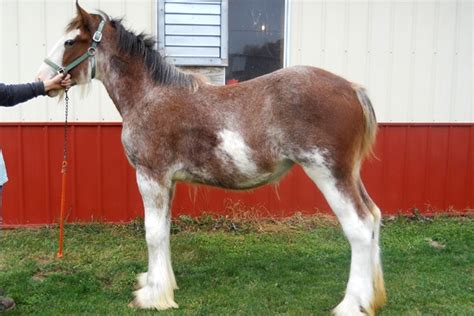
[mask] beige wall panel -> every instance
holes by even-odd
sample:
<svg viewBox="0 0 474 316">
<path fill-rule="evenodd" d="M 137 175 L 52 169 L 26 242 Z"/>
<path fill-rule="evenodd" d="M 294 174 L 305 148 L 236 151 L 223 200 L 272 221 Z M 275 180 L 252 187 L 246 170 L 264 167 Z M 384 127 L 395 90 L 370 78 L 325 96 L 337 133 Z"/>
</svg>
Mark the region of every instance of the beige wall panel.
<svg viewBox="0 0 474 316">
<path fill-rule="evenodd" d="M 474 120 L 474 108 L 472 87 L 473 77 L 473 40 L 474 26 L 473 19 L 474 1 L 464 1 L 458 6 L 456 30 L 456 37 L 455 52 L 454 67 L 453 71 L 454 75 L 454 86 L 452 89 L 452 103 L 454 107 L 450 113 L 450 120 L 455 122 L 460 121 L 464 121 L 467 116 Z M 463 106 L 469 104 L 472 106 Z M 467 84 L 471 81 L 471 85 Z"/>
<path fill-rule="evenodd" d="M 2 64 L 0 68 L 0 81 L 7 83 L 23 83 L 32 81 L 43 59 L 47 56 L 49 51 L 64 33 L 64 29 L 67 24 L 76 14 L 74 1 L 44 0 L 1 0 L 0 5 L 0 33 L 2 45 L 0 49 Z M 69 120 L 75 122 L 108 122 L 121 121 L 121 118 L 103 86 L 99 81 L 93 79 L 93 83 L 84 89 L 77 87 L 72 88 L 70 92 L 71 103 Z M 81 0 L 80 5 L 89 12 L 94 12 L 98 9 L 104 11 L 113 17 L 125 17 L 124 24 L 128 27 L 138 32 L 144 31 L 155 35 L 155 2 L 146 0 Z M 4 122 L 59 122 L 64 120 L 64 106 L 62 101 L 45 97 L 40 97 L 15 107 L 9 108 L 0 107 L 0 120 Z"/>
<path fill-rule="evenodd" d="M 18 26 L 19 58 L 19 64 L 20 82 L 29 82 L 34 81 L 36 72 L 41 62 L 41 56 L 45 51 L 45 46 L 44 42 L 45 38 L 44 32 L 46 19 L 44 7 L 44 1 L 20 1 L 18 7 L 18 15 L 22 20 Z M 21 121 L 44 121 L 47 119 L 46 114 L 46 98 L 39 98 L 34 101 L 22 106 Z M 32 32 L 38 32 L 34 36 L 30 36 Z"/>
<path fill-rule="evenodd" d="M 393 41 L 393 18 L 391 5 L 384 3 L 374 3 L 370 3 L 371 12 L 370 29 L 371 29 L 370 38 L 370 44 L 368 52 L 369 66 L 369 74 L 366 82 L 360 82 L 369 89 L 377 116 L 379 121 L 387 119 L 383 115 L 388 112 L 387 107 L 389 103 L 389 98 L 391 91 L 391 75 L 393 70 L 391 66 L 392 59 L 389 52 L 393 49 L 392 43 Z M 352 80 L 352 78 L 347 79 Z"/>
<path fill-rule="evenodd" d="M 49 53 L 51 49 L 64 34 L 65 28 L 66 25 L 75 13 L 75 7 L 72 2 L 56 0 L 57 1 L 44 1 L 45 22 L 45 26 L 41 34 L 44 45 L 42 51 L 37 53 L 37 59 L 34 71 L 35 73 L 37 71 L 39 66 L 42 61 Z M 44 109 L 47 120 L 44 121 L 52 122 L 64 120 L 64 106 L 62 102 L 56 98 L 50 98 L 44 97 L 40 99 L 46 100 L 46 105 Z M 30 102 L 26 103 L 29 105 Z"/>
<path fill-rule="evenodd" d="M 371 31 L 370 14 L 373 14 L 369 9 L 369 5 L 368 1 L 355 3 L 351 2 L 348 3 L 348 20 L 346 24 L 347 42 L 346 47 L 344 52 L 345 58 L 343 70 L 347 75 L 350 78 L 356 82 L 366 82 L 368 75 L 368 63 L 369 37 Z"/>
<path fill-rule="evenodd" d="M 455 53 L 456 38 L 455 34 L 456 30 L 456 6 L 449 2 L 440 2 L 438 31 L 436 45 L 436 49 L 433 50 L 435 55 L 435 61 L 434 65 L 436 72 L 434 80 L 435 80 L 434 98 L 433 98 L 431 113 L 433 121 L 439 121 L 448 120 L 453 104 L 451 104 L 451 92 L 453 88 L 453 64 Z"/>
<path fill-rule="evenodd" d="M 434 5 L 429 2 L 416 2 L 416 11 L 414 24 L 413 47 L 413 66 L 411 69 L 411 73 L 414 83 L 411 87 L 409 102 L 411 110 L 408 114 L 408 121 L 432 120 L 432 105 L 434 101 L 434 88 L 436 69 L 434 66 L 436 56 L 435 52 L 437 48 L 436 44 L 439 25 L 439 13 L 440 7 L 438 3 Z"/>
<path fill-rule="evenodd" d="M 19 33 L 18 10 L 18 3 L 15 1 L 4 1 L 0 3 L 1 11 L 0 24 L 2 25 L 1 32 L 1 43 L 0 48 L 2 55 L 0 73 L 0 81 L 6 83 L 20 82 L 19 61 Z M 0 121 L 21 121 L 21 109 L 11 108 L 0 108 Z"/>
<path fill-rule="evenodd" d="M 468 0 L 416 1 L 288 0 L 290 9 L 288 55 L 289 65 L 304 64 L 317 66 L 329 70 L 368 87 L 379 119 L 383 122 L 473 122 L 474 118 L 472 94 L 473 88 L 473 1 Z M 62 34 L 65 26 L 75 13 L 74 3 L 70 1 L 48 0 L 1 0 L 0 5 L 0 34 L 1 40 L 0 55 L 2 62 L 0 69 L 0 82 L 15 83 L 32 81 L 40 64 L 50 49 Z M 81 0 L 81 6 L 90 11 L 100 9 L 115 17 L 124 16 L 126 26 L 138 32 L 144 31 L 156 35 L 156 2 L 151 0 Z M 71 92 L 71 121 L 121 121 L 119 115 L 100 82 L 94 81 L 85 97 L 81 98 L 80 89 L 74 88 Z M 0 108 L 0 121 L 14 122 L 63 121 L 63 104 L 54 99 L 42 97 L 13 108 Z"/>
<path fill-rule="evenodd" d="M 386 122 L 474 122 L 474 107 L 472 98 L 473 78 L 473 0 L 452 0 L 430 1 L 421 0 L 407 1 L 397 0 L 393 1 L 311 0 L 289 0 L 290 14 L 288 59 L 289 65 L 306 64 L 323 68 L 366 86 L 369 90 L 379 121 Z"/>
</svg>

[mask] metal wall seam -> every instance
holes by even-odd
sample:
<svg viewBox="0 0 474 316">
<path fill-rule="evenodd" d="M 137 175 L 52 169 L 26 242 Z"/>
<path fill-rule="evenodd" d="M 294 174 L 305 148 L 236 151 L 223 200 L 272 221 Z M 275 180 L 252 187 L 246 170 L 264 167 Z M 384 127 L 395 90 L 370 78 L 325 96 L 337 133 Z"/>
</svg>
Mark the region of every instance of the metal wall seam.
<svg viewBox="0 0 474 316">
<path fill-rule="evenodd" d="M 50 164 L 49 166 L 50 157 L 49 138 L 48 140 L 49 134 L 49 130 L 47 125 L 43 129 L 43 145 L 46 150 L 44 151 L 45 157 L 45 164 L 44 169 L 45 175 L 44 180 L 45 178 L 46 198 L 46 219 L 48 222 L 52 222 L 53 218 L 51 216 L 51 191 L 50 187 L 51 183 L 50 178 Z"/>
<path fill-rule="evenodd" d="M 389 36 L 389 45 L 387 54 L 388 66 L 387 77 L 387 81 L 385 101 L 386 106 L 385 109 L 384 118 L 388 119 L 389 122 L 391 122 L 391 110 L 392 102 L 391 104 L 393 74 L 393 67 L 394 63 L 393 60 L 394 38 L 395 16 L 395 2 L 391 0 L 390 4 L 389 33 L 388 38 Z"/>
<path fill-rule="evenodd" d="M 48 31 L 47 23 L 48 19 L 46 18 L 48 10 L 47 9 L 47 1 L 43 1 L 43 15 L 45 18 L 43 37 L 43 48 L 44 56 L 48 56 L 48 38 L 47 34 L 49 34 L 49 29 Z M 49 103 L 51 103 L 47 100 L 46 99 L 45 116 L 45 121 L 48 121 L 50 117 L 49 108 L 50 110 Z"/>
<path fill-rule="evenodd" d="M 460 31 L 459 28 L 459 0 L 455 0 L 455 15 L 454 22 L 455 20 L 454 33 L 454 43 L 453 47 L 454 51 L 453 53 L 452 70 L 452 77 L 451 84 L 452 82 L 451 88 L 449 110 L 450 108 L 449 115 L 449 121 L 453 121 L 454 112 L 457 106 L 456 101 L 456 96 L 457 82 L 458 80 L 457 75 L 458 51 Z"/>
<path fill-rule="evenodd" d="M 449 179 L 448 178 L 449 172 L 448 174 L 449 168 L 449 156 L 451 144 L 452 143 L 451 140 L 452 131 L 452 127 L 449 127 L 447 133 L 447 151 L 448 155 L 446 160 L 445 163 L 445 169 L 446 175 L 445 179 Z M 443 189 L 443 205 L 446 205 L 447 191 L 448 184 L 446 180 L 446 183 Z"/>
<path fill-rule="evenodd" d="M 410 59 L 409 74 L 410 80 L 407 105 L 405 111 L 405 120 L 409 122 L 413 122 L 414 100 L 414 90 L 416 79 L 415 65 L 416 63 L 416 42 L 417 20 L 417 2 L 413 0 L 412 7 L 413 15 L 411 29 L 410 54 Z"/>
<path fill-rule="evenodd" d="M 435 10 L 434 14 L 435 16 L 434 20 L 433 41 L 433 55 L 431 71 L 430 78 L 431 90 L 428 97 L 431 101 L 428 103 L 429 109 L 429 113 L 428 113 L 430 121 L 434 121 L 434 112 L 435 96 L 436 96 L 435 92 L 437 80 L 438 70 L 438 62 L 439 40 L 439 34 L 440 12 L 440 5 L 439 1 L 436 1 L 435 6 Z"/>
<path fill-rule="evenodd" d="M 474 126 L 470 126 L 469 141 L 469 148 L 467 156 L 468 158 L 468 163 L 470 162 L 467 169 L 468 175 L 470 174 L 474 174 Z M 466 185 L 467 191 L 467 198 L 470 203 L 470 204 L 474 209 L 474 178 L 472 177 L 467 176 L 466 179 L 467 187 Z"/>
<path fill-rule="evenodd" d="M 17 74 L 16 82 L 20 82 L 21 80 L 21 64 L 18 59 L 20 55 L 21 44 L 20 39 L 20 15 L 19 2 L 16 2 L 16 15 L 17 19 L 16 28 L 16 45 L 17 61 L 16 59 L 17 65 Z M 21 106 L 18 110 L 18 121 L 24 121 L 23 118 L 23 110 Z"/>
<path fill-rule="evenodd" d="M 97 163 L 99 167 L 97 186 L 98 192 L 97 194 L 98 198 L 98 212 L 100 219 L 105 218 L 103 198 L 103 173 L 110 170 L 106 170 L 108 166 L 104 168 L 103 161 L 103 156 L 102 152 L 103 146 L 102 147 L 103 139 L 102 126 L 98 125 L 96 130 L 97 146 Z"/>
<path fill-rule="evenodd" d="M 18 127 L 18 144 L 19 148 L 18 155 L 19 177 L 19 205 L 20 220 L 24 223 L 28 221 L 25 217 L 24 188 L 24 174 L 23 165 L 24 167 L 23 160 L 23 129 L 20 127 Z"/>
<path fill-rule="evenodd" d="M 366 40 L 366 47 L 365 52 L 367 56 L 366 58 L 365 73 L 365 83 L 366 87 L 369 87 L 371 78 L 370 75 L 371 64 L 372 38 L 373 34 L 372 33 L 373 21 L 372 10 L 373 12 L 372 6 L 370 1 L 368 1 L 367 4 L 367 19 Z"/>
<path fill-rule="evenodd" d="M 327 20 L 326 22 L 327 14 L 327 4 L 324 0 L 321 4 L 321 50 L 320 55 L 321 53 L 320 63 L 322 68 L 324 68 L 326 61 L 326 26 Z M 305 30 L 301 30 L 302 33 Z"/>
</svg>

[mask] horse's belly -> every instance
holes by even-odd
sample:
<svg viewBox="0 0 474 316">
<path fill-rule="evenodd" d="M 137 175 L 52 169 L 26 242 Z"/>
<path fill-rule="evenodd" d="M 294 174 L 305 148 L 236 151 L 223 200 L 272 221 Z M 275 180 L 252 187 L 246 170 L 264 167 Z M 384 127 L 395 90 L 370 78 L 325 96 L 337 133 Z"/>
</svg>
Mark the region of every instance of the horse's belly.
<svg viewBox="0 0 474 316">
<path fill-rule="evenodd" d="M 266 171 L 258 171 L 252 174 L 244 174 L 236 170 L 228 170 L 228 172 L 219 173 L 201 172 L 197 170 L 195 171 L 187 171 L 181 170 L 175 173 L 173 179 L 176 181 L 182 181 L 203 184 L 234 190 L 246 190 L 254 188 L 277 181 L 291 168 L 294 163 L 290 160 L 283 160 L 274 167 L 270 172 Z"/>
</svg>

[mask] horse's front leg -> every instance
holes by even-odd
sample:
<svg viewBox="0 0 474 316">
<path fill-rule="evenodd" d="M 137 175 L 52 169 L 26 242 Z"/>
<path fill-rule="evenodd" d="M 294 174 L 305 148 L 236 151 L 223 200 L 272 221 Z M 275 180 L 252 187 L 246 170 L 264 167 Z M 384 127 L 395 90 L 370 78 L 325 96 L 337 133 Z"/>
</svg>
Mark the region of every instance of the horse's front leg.
<svg viewBox="0 0 474 316">
<path fill-rule="evenodd" d="M 148 272 L 139 275 L 138 281 L 141 288 L 135 292 L 135 298 L 131 305 L 135 307 L 161 310 L 179 307 L 174 301 L 174 295 L 173 291 L 176 287 L 175 279 L 171 264 L 170 247 L 170 206 L 171 202 L 173 185 L 171 180 L 153 176 L 141 170 L 137 169 L 137 182 L 143 200 L 145 215 L 145 222 L 146 238 L 148 249 Z"/>
</svg>

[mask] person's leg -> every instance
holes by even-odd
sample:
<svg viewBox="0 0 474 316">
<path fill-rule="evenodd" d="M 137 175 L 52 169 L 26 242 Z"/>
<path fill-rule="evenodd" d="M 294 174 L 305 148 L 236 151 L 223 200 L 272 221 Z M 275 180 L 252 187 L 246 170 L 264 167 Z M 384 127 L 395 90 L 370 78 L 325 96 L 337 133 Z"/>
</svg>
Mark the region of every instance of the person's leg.
<svg viewBox="0 0 474 316">
<path fill-rule="evenodd" d="M 2 195 L 3 187 L 4 186 L 0 185 L 0 228 L 1 228 L 3 224 L 3 220 L 2 203 Z"/>
<path fill-rule="evenodd" d="M 3 220 L 2 203 L 2 195 L 3 187 L 8 180 L 6 165 L 4 160 L 3 155 L 1 148 L 0 149 L 0 228 L 3 224 Z"/>
<path fill-rule="evenodd" d="M 4 290 L 0 288 L 0 312 L 9 310 L 15 307 L 15 303 L 13 299 L 6 297 L 6 294 Z M 0 186 L 0 230 L 3 223 L 2 212 L 2 186 Z"/>
</svg>

